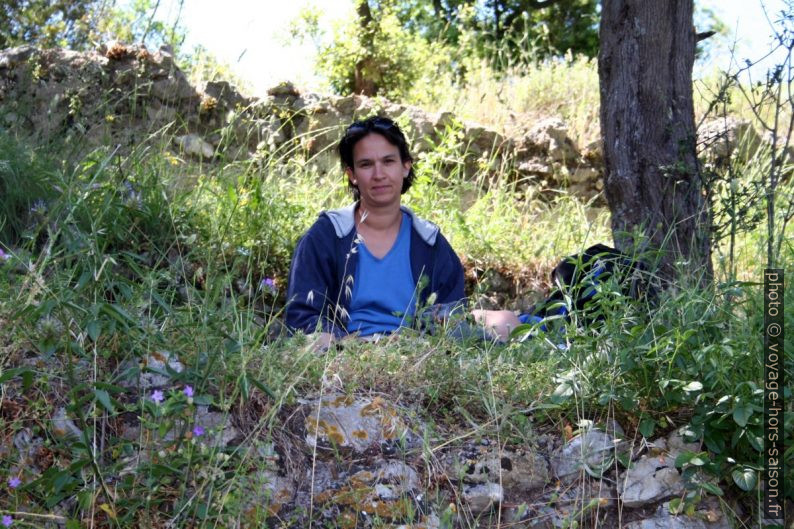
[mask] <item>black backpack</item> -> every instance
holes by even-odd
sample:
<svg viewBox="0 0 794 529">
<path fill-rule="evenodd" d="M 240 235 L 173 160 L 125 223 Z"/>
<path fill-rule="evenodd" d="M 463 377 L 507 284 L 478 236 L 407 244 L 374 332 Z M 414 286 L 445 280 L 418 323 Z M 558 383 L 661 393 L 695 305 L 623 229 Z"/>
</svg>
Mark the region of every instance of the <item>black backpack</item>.
<svg viewBox="0 0 794 529">
<path fill-rule="evenodd" d="M 596 294 L 598 284 L 603 283 L 614 277 L 617 281 L 621 292 L 625 295 L 635 299 L 652 296 L 655 292 L 649 280 L 650 274 L 647 265 L 641 261 L 603 244 L 597 244 L 587 248 L 584 252 L 563 258 L 551 272 L 551 281 L 554 286 L 549 296 L 543 301 L 535 305 L 530 311 L 533 316 L 544 319 L 553 316 L 563 317 L 570 320 L 570 312 L 575 309 L 583 316 L 577 320 L 587 325 L 603 318 L 602 314 L 593 315 L 597 308 L 597 302 L 594 298 Z M 566 300 L 567 296 L 570 300 L 570 305 Z"/>
</svg>

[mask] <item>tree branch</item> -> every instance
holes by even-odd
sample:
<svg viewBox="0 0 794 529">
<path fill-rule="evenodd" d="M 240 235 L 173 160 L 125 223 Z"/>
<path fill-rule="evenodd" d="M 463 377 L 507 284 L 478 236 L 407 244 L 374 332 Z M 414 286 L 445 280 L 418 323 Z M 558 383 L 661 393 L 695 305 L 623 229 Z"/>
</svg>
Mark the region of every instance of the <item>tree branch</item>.
<svg viewBox="0 0 794 529">
<path fill-rule="evenodd" d="M 560 2 L 562 0 L 523 0 L 520 5 L 521 10 L 532 9 L 536 10 L 545 8 Z"/>
<path fill-rule="evenodd" d="M 512 27 L 514 21 L 524 12 L 532 10 L 540 10 L 549 7 L 562 1 L 563 0 L 521 0 L 517 8 L 516 9 L 505 13 L 503 10 L 505 17 L 502 27 L 506 29 Z"/>
<path fill-rule="evenodd" d="M 708 38 L 716 34 L 716 31 L 712 30 L 708 31 L 696 33 L 696 42 L 699 42 Z"/>
</svg>

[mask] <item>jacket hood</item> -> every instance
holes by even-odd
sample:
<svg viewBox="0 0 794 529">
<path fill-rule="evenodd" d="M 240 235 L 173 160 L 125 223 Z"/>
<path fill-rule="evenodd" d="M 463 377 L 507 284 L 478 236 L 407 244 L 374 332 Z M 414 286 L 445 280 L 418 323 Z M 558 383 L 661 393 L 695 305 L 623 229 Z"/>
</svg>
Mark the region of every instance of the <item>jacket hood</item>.
<svg viewBox="0 0 794 529">
<path fill-rule="evenodd" d="M 331 221 L 334 227 L 336 235 L 340 239 L 350 234 L 355 226 L 355 221 L 354 217 L 355 209 L 358 203 L 356 202 L 346 207 L 338 209 L 326 211 L 320 214 L 327 216 Z M 411 218 L 413 228 L 424 241 L 431 246 L 435 245 L 436 239 L 439 232 L 439 227 L 433 223 L 417 216 L 411 209 L 404 206 L 400 206 L 401 211 L 407 213 Z"/>
</svg>

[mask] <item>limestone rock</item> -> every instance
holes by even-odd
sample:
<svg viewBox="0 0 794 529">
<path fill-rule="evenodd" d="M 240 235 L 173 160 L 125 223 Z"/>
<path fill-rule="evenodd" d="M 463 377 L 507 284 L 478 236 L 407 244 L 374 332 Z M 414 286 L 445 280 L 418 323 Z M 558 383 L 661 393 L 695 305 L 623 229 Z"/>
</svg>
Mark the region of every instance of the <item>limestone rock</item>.
<svg viewBox="0 0 794 529">
<path fill-rule="evenodd" d="M 204 430 L 208 440 L 212 446 L 218 446 L 225 447 L 232 441 L 240 436 L 238 430 L 230 423 L 228 414 L 220 412 L 210 411 L 207 406 L 197 406 L 192 426 L 188 424 L 188 429 L 198 426 Z"/>
<path fill-rule="evenodd" d="M 501 148 L 504 142 L 504 138 L 499 134 L 494 131 L 478 125 L 469 125 L 465 131 L 465 139 L 467 143 L 467 151 L 477 156 L 487 153 L 491 153 Z"/>
<path fill-rule="evenodd" d="M 205 99 L 212 98 L 224 109 L 236 109 L 238 106 L 243 107 L 248 105 L 249 101 L 232 86 L 226 81 L 206 81 L 203 85 L 200 90 Z"/>
<path fill-rule="evenodd" d="M 176 67 L 172 54 L 169 46 L 161 46 L 160 49 L 151 55 L 150 60 L 151 64 L 155 66 L 152 77 L 154 78 L 167 77 Z"/>
<path fill-rule="evenodd" d="M 433 120 L 423 111 L 417 108 L 403 105 L 400 112 L 397 114 L 407 117 L 407 125 L 404 131 L 407 136 L 412 139 L 412 149 L 417 152 L 425 150 L 429 147 L 429 143 L 435 132 Z"/>
<path fill-rule="evenodd" d="M 354 95 L 348 95 L 350 96 L 336 97 L 332 99 L 334 106 L 340 114 L 352 116 L 359 105 L 360 100 L 360 96 Z"/>
<path fill-rule="evenodd" d="M 761 143 L 761 138 L 749 121 L 732 117 L 714 119 L 704 123 L 698 131 L 698 143 L 702 145 L 706 156 L 719 161 L 727 159 L 736 149 L 740 149 L 745 157 L 756 151 Z"/>
<path fill-rule="evenodd" d="M 26 452 L 29 447 L 41 444 L 42 440 L 39 438 L 34 436 L 29 428 L 23 428 L 14 435 L 13 444 L 14 448 L 21 453 Z"/>
<path fill-rule="evenodd" d="M 34 47 L 27 45 L 11 48 L 0 50 L 0 69 L 10 69 L 16 67 L 17 65 L 26 61 L 34 54 L 36 50 Z"/>
<path fill-rule="evenodd" d="M 435 120 L 433 124 L 434 128 L 443 132 L 443 130 L 449 127 L 452 127 L 456 121 L 456 117 L 452 112 L 446 111 L 442 111 L 437 115 Z"/>
<path fill-rule="evenodd" d="M 600 176 L 600 172 L 592 167 L 585 165 L 575 168 L 569 177 L 569 180 L 574 183 L 593 182 Z"/>
<path fill-rule="evenodd" d="M 291 479 L 279 475 L 275 472 L 271 470 L 262 470 L 246 477 L 251 495 L 249 502 L 249 507 L 260 506 L 266 506 L 270 514 L 275 515 L 279 513 L 283 507 L 293 501 L 296 491 L 295 484 Z"/>
<path fill-rule="evenodd" d="M 546 153 L 549 160 L 559 162 L 570 163 L 579 159 L 579 152 L 574 142 L 567 134 L 567 126 L 560 118 L 547 118 L 535 124 L 526 135 L 526 141 L 539 147 Z"/>
<path fill-rule="evenodd" d="M 323 103 L 310 107 L 311 111 L 308 117 L 302 121 L 296 132 L 303 146 L 310 155 L 315 155 L 333 148 L 338 142 L 343 134 L 346 121 L 331 104 Z"/>
<path fill-rule="evenodd" d="M 362 453 L 373 448 L 381 450 L 398 442 L 410 447 L 416 443 L 417 438 L 400 416 L 396 407 L 380 397 L 369 399 L 338 395 L 324 398 L 307 406 L 305 423 L 306 441 L 311 451 L 315 445 L 335 449 L 350 449 L 355 453 Z"/>
<path fill-rule="evenodd" d="M 255 121 L 255 125 L 258 135 L 259 142 L 257 145 L 257 149 L 266 148 L 273 150 L 285 142 L 287 138 L 285 132 L 283 124 L 279 118 L 273 116 L 268 119 L 260 119 Z"/>
<path fill-rule="evenodd" d="M 553 173 L 553 167 L 541 158 L 532 158 L 522 161 L 518 164 L 518 169 L 519 173 L 529 175 L 535 175 L 545 177 L 551 176 Z"/>
<path fill-rule="evenodd" d="M 472 445 L 450 453 L 445 458 L 445 472 L 450 479 L 460 479 L 467 483 L 501 483 L 504 488 L 522 494 L 545 485 L 549 480 L 548 466 L 544 458 L 539 454 L 531 450 L 517 451 L 508 449 L 499 451 L 490 449 L 480 452 L 477 447 Z"/>
<path fill-rule="evenodd" d="M 699 505 L 694 517 L 683 514 L 676 515 L 670 514 L 669 501 L 661 504 L 652 517 L 628 523 L 623 528 L 628 529 L 731 529 L 732 526 L 725 515 L 721 512 L 715 502 L 706 501 Z"/>
<path fill-rule="evenodd" d="M 175 137 L 174 141 L 185 153 L 201 159 L 212 159 L 214 156 L 214 149 L 212 145 L 204 140 L 197 134 L 188 134 L 181 136 Z"/>
<path fill-rule="evenodd" d="M 171 380 L 169 370 L 179 373 L 185 368 L 176 356 L 168 351 L 160 351 L 152 353 L 139 364 L 133 361 L 126 362 L 122 365 L 121 370 L 123 377 L 119 384 L 123 387 L 129 388 L 138 387 L 143 390 L 162 388 L 169 384 Z"/>
<path fill-rule="evenodd" d="M 82 432 L 72 420 L 68 416 L 65 408 L 61 406 L 51 418 L 52 427 L 52 431 L 57 437 L 64 438 L 82 439 Z"/>
<path fill-rule="evenodd" d="M 267 90 L 268 95 L 273 96 L 294 96 L 296 97 L 300 95 L 294 84 L 288 81 L 284 81 Z"/>
<path fill-rule="evenodd" d="M 581 472 L 585 468 L 596 474 L 603 472 L 617 449 L 622 446 L 618 439 L 598 429 L 592 428 L 573 438 L 562 447 L 559 453 L 555 455 L 552 462 L 556 475 L 560 478 Z"/>
<path fill-rule="evenodd" d="M 415 155 L 427 151 L 453 126 L 461 122 L 450 113 L 429 114 L 418 108 L 360 95 L 340 96 L 300 92 L 291 82 L 281 82 L 260 99 L 248 99 L 227 82 L 206 82 L 197 90 L 175 63 L 168 48 L 150 53 L 144 46 L 115 43 L 103 46 L 98 54 L 25 46 L 0 51 L 0 101 L 5 106 L 3 116 L 9 127 L 45 139 L 58 135 L 79 135 L 87 152 L 111 140 L 125 153 L 158 134 L 173 135 L 176 131 L 169 124 L 184 126 L 173 141 L 189 156 L 202 160 L 216 160 L 214 145 L 222 143 L 224 159 L 245 159 L 287 144 L 305 149 L 295 151 L 322 174 L 339 173 L 338 161 L 333 151 L 347 123 L 376 114 L 399 118 Z M 596 176 L 590 159 L 580 157 L 563 121 L 552 119 L 538 122 L 529 132 L 517 140 L 494 128 L 471 124 L 465 125 L 460 140 L 465 149 L 465 175 L 486 174 L 505 166 L 517 168 L 517 176 L 528 183 L 533 175 L 548 179 L 569 169 L 569 181 L 553 182 L 592 196 L 598 184 L 590 180 Z M 234 120 L 223 119 L 233 110 Z"/>
<path fill-rule="evenodd" d="M 621 475 L 618 481 L 618 491 L 624 505 L 628 507 L 636 507 L 682 493 L 684 489 L 684 484 L 678 471 L 674 466 L 674 459 L 663 457 L 643 455 L 639 460 L 633 463 L 632 467 Z"/>
<path fill-rule="evenodd" d="M 696 452 L 700 450 L 700 444 L 697 442 L 687 442 L 684 438 L 683 432 L 680 430 L 673 430 L 664 440 L 664 445 L 668 454 L 673 458 L 677 457 L 683 451 Z M 658 446 L 662 446 L 660 438 L 654 442 Z"/>
<path fill-rule="evenodd" d="M 700 445 L 696 442 L 687 442 L 684 438 L 684 433 L 680 430 L 674 430 L 665 437 L 656 439 L 650 442 L 651 451 L 632 464 L 632 467 L 621 475 L 618 481 L 618 491 L 625 506 L 633 507 L 660 500 L 673 495 L 680 494 L 684 489 L 684 485 L 679 473 L 675 466 L 675 460 L 682 452 L 696 452 L 700 450 Z"/>
<path fill-rule="evenodd" d="M 160 123 L 173 121 L 177 115 L 177 109 L 172 106 L 167 105 L 163 105 L 159 103 L 154 103 L 146 107 L 145 111 L 150 121 L 154 123 Z"/>
<path fill-rule="evenodd" d="M 778 163 L 786 163 L 790 165 L 782 169 L 781 178 L 784 182 L 788 178 L 790 178 L 794 170 L 791 166 L 792 162 L 794 162 L 794 142 L 791 142 L 787 145 L 785 145 L 785 138 L 778 135 L 776 142 L 777 155 L 779 159 Z M 765 131 L 761 136 L 761 140 L 767 147 L 771 149 L 773 141 L 772 131 Z"/>
<path fill-rule="evenodd" d="M 582 149 L 581 154 L 584 161 L 594 168 L 600 171 L 603 169 L 603 142 L 601 138 L 590 142 Z"/>
<path fill-rule="evenodd" d="M 307 92 L 300 95 L 297 95 L 291 105 L 291 109 L 296 112 L 312 113 L 316 109 L 323 109 L 324 112 L 328 109 L 326 105 L 335 106 L 335 99 L 333 98 L 326 100 L 319 94 L 315 93 Z"/>
<path fill-rule="evenodd" d="M 411 467 L 401 461 L 395 460 L 387 460 L 376 472 L 376 479 L 379 484 L 386 484 L 391 489 L 393 494 L 398 495 L 404 494 L 419 488 L 420 482 L 417 472 Z"/>
<path fill-rule="evenodd" d="M 173 102 L 197 97 L 196 91 L 189 83 L 184 75 L 181 71 L 176 70 L 173 74 L 166 78 L 153 81 L 151 85 L 151 94 L 156 98 L 162 101 L 168 101 Z"/>
<path fill-rule="evenodd" d="M 430 513 L 420 519 L 419 523 L 413 523 L 409 525 L 398 525 L 395 529 L 441 529 L 441 521 L 437 515 L 433 513 Z"/>
<path fill-rule="evenodd" d="M 496 483 L 484 483 L 475 485 L 465 485 L 463 489 L 463 498 L 466 503 L 473 513 L 481 513 L 495 504 L 500 504 L 504 498 L 504 494 L 502 486 Z"/>
<path fill-rule="evenodd" d="M 180 419 L 175 421 L 172 428 L 165 433 L 161 440 L 168 442 L 176 440 L 180 436 L 189 436 L 212 447 L 226 447 L 233 441 L 240 438 L 240 432 L 231 424 L 228 414 L 209 410 L 208 406 L 197 406 L 192 419 L 188 420 Z M 120 437 L 126 440 L 135 441 L 139 439 L 141 431 L 140 423 L 134 422 L 132 423 L 124 423 L 121 427 Z M 198 426 L 201 430 L 201 435 L 197 436 L 194 432 Z"/>
<path fill-rule="evenodd" d="M 417 491 L 420 485 L 418 474 L 414 469 L 401 461 L 393 460 L 381 460 L 372 465 L 351 473 L 339 469 L 335 472 L 330 472 L 329 465 L 320 463 L 315 470 L 312 486 L 315 491 L 313 501 L 325 510 L 336 511 L 344 516 L 355 515 L 376 516 L 384 520 L 401 521 L 416 512 Z"/>
</svg>

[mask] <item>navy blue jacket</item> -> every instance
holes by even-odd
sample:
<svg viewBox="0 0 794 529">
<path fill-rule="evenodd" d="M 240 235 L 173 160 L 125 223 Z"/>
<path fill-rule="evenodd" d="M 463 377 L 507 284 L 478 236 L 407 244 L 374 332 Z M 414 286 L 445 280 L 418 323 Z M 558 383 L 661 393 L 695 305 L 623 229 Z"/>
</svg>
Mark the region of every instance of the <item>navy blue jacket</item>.
<svg viewBox="0 0 794 529">
<path fill-rule="evenodd" d="M 353 283 L 358 263 L 357 242 L 354 217 L 356 203 L 345 208 L 323 212 L 314 224 L 299 241 L 292 258 L 287 296 L 286 323 L 290 329 L 311 333 L 318 329 L 339 337 L 347 334 L 347 323 L 353 288 Z M 426 305 L 431 294 L 436 293 L 434 303 L 451 303 L 464 302 L 464 279 L 463 268 L 459 259 L 436 225 L 418 217 L 409 209 L 403 206 L 402 210 L 412 217 L 410 256 L 413 279 L 420 286 L 420 277 L 425 276 L 427 281 L 418 296 L 420 306 Z"/>
</svg>

